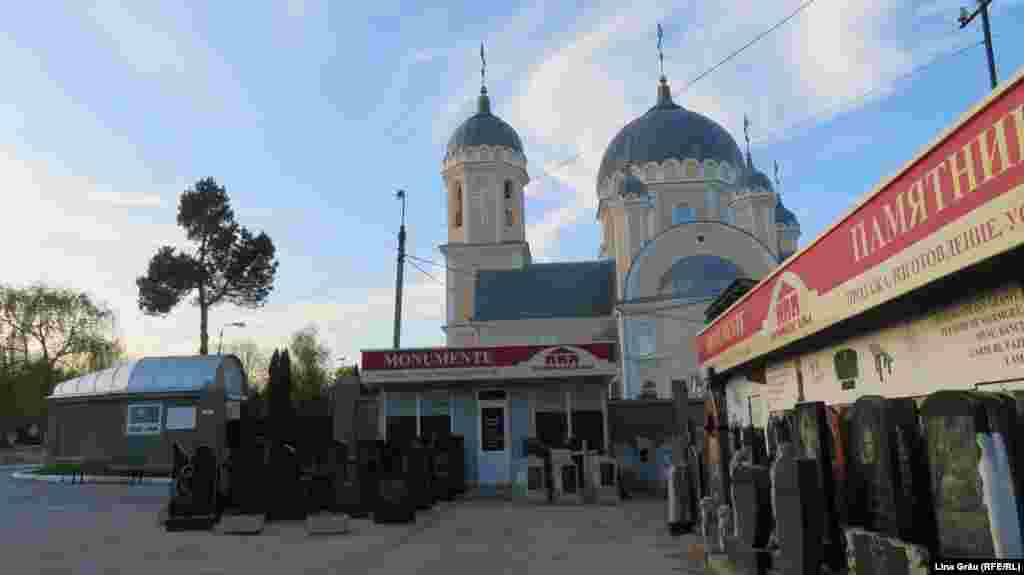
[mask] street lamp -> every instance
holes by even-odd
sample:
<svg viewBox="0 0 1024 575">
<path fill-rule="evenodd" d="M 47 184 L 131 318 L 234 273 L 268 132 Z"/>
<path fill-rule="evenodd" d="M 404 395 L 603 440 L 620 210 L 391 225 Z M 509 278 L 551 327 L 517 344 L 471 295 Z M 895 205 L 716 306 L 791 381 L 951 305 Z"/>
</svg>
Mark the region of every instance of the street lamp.
<svg viewBox="0 0 1024 575">
<path fill-rule="evenodd" d="M 958 20 L 961 30 L 972 22 L 974 18 L 980 14 L 982 18 L 984 41 L 986 47 L 990 79 L 992 89 L 996 89 L 997 81 L 989 19 L 988 6 L 992 0 L 978 0 L 979 7 L 971 14 L 967 8 L 961 8 Z"/>
<path fill-rule="evenodd" d="M 247 325 L 243 322 L 239 321 L 229 323 L 222 326 L 220 330 L 218 350 L 218 355 L 222 355 L 223 334 L 226 327 L 236 327 L 243 328 Z"/>
</svg>

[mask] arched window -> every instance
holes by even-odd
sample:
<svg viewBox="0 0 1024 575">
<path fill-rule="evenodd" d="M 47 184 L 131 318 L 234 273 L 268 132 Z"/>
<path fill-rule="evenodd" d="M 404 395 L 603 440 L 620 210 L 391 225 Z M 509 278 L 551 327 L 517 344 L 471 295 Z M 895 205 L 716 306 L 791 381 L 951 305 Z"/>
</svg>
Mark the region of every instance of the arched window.
<svg viewBox="0 0 1024 575">
<path fill-rule="evenodd" d="M 505 226 L 512 226 L 514 223 L 513 196 L 513 186 L 511 181 L 506 180 L 504 183 L 504 193 L 505 207 L 504 211 L 505 215 Z"/>
<path fill-rule="evenodd" d="M 456 228 L 462 227 L 462 217 L 463 213 L 462 209 L 463 203 L 461 183 L 457 183 L 456 187 L 454 213 L 454 224 Z"/>
<path fill-rule="evenodd" d="M 716 297 L 736 279 L 743 276 L 742 271 L 732 262 L 717 256 L 705 254 L 679 258 L 661 278 L 659 289 L 662 293 L 668 292 L 673 298 L 688 299 L 708 299 Z"/>
<path fill-rule="evenodd" d="M 693 209 L 687 203 L 681 203 L 674 206 L 672 210 L 672 224 L 675 225 L 695 221 L 695 214 Z"/>
</svg>

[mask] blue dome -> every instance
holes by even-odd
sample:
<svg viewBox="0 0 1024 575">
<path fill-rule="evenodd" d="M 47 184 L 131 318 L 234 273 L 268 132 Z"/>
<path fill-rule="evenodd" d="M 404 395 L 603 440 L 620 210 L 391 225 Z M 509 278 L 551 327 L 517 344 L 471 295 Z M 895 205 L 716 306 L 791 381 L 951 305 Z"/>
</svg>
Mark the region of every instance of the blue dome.
<svg viewBox="0 0 1024 575">
<path fill-rule="evenodd" d="M 789 210 L 785 207 L 780 198 L 775 209 L 775 220 L 777 224 L 789 226 L 800 226 L 794 213 Z"/>
<path fill-rule="evenodd" d="M 465 121 L 455 130 L 448 143 L 446 154 L 451 154 L 460 148 L 486 145 L 491 146 L 502 146 L 523 153 L 523 146 L 517 133 L 510 125 L 491 113 L 489 98 L 486 93 L 486 89 L 482 89 L 478 101 L 478 109 L 477 113 Z"/>
<path fill-rule="evenodd" d="M 660 291 L 671 285 L 672 297 L 683 299 L 699 298 L 699 299 L 716 297 L 736 279 L 744 276 L 743 272 L 733 263 L 720 257 L 711 255 L 695 255 L 679 259 L 663 276 L 660 283 Z"/>
<path fill-rule="evenodd" d="M 718 124 L 703 115 L 687 110 L 672 101 L 668 85 L 663 78 L 660 86 L 658 103 L 642 116 L 627 124 L 611 141 L 604 154 L 598 174 L 598 183 L 627 165 L 660 162 L 673 158 L 680 160 L 691 158 L 701 161 L 709 159 L 729 163 L 734 167 L 742 166 L 742 156 L 739 148 L 730 134 Z"/>
</svg>

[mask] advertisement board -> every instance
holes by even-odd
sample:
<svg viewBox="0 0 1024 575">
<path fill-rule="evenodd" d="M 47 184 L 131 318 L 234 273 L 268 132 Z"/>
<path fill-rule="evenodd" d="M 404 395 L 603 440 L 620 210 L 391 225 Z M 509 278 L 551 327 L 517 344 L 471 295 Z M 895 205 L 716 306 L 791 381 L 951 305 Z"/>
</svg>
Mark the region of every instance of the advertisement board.
<svg viewBox="0 0 1024 575">
<path fill-rule="evenodd" d="M 762 281 L 696 337 L 698 364 L 721 372 L 810 335 L 952 273 L 1024 244 L 1024 73 L 967 114 L 964 119 L 804 250 Z"/>
<path fill-rule="evenodd" d="M 148 404 L 131 404 L 127 406 L 126 435 L 156 435 L 161 433 L 162 429 L 162 405 L 159 403 L 150 403 Z"/>
<path fill-rule="evenodd" d="M 614 360 L 615 343 L 608 342 L 572 345 L 538 346 L 516 346 L 362 351 L 361 378 L 368 383 L 450 381 L 500 379 L 522 379 L 578 376 L 615 375 L 617 370 Z"/>
<path fill-rule="evenodd" d="M 1019 283 L 1012 283 L 998 289 L 970 295 L 918 318 L 805 355 L 785 365 L 798 365 L 806 400 L 848 405 L 863 395 L 879 395 L 887 397 L 916 397 L 926 395 L 940 389 L 971 389 L 1001 383 L 1017 387 L 1024 385 L 1024 293 Z M 795 396 L 780 394 L 779 406 L 783 409 L 791 408 L 796 400 Z M 778 379 L 789 381 L 789 375 Z"/>
</svg>

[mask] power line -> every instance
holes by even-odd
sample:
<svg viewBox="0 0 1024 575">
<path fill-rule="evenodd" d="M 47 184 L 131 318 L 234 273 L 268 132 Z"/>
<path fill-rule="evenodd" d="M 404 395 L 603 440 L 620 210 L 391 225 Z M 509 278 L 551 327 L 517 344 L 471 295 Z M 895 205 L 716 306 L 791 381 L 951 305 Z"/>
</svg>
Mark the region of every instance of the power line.
<svg viewBox="0 0 1024 575">
<path fill-rule="evenodd" d="M 760 34 L 743 46 L 704 72 L 700 74 L 692 80 L 684 87 L 683 92 L 687 91 L 690 87 L 732 59 L 763 38 L 783 25 L 817 0 L 807 0 L 790 14 L 767 30 Z"/>
<path fill-rule="evenodd" d="M 983 45 L 985 41 L 981 41 L 960 48 L 953 51 L 944 53 L 902 75 L 898 76 L 889 82 L 880 84 L 854 97 L 829 106 L 783 128 L 770 132 L 767 136 L 755 139 L 753 143 L 759 143 L 770 141 L 781 134 L 813 121 L 829 113 L 838 108 L 849 106 L 866 98 L 889 85 L 899 82 L 919 73 L 941 61 L 957 56 L 973 48 Z"/>
<path fill-rule="evenodd" d="M 417 265 L 415 261 L 407 260 L 406 264 L 407 263 L 412 266 L 420 272 L 436 282 L 444 284 L 434 276 L 422 268 L 418 265 Z"/>
<path fill-rule="evenodd" d="M 420 262 L 421 263 L 441 268 L 457 273 L 461 273 L 472 276 L 475 276 L 475 272 L 471 270 L 460 269 L 451 267 L 445 264 L 436 263 L 436 262 L 407 254 L 406 257 Z"/>
</svg>

